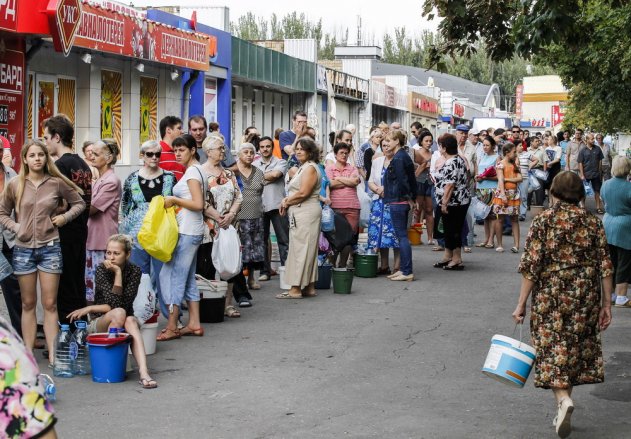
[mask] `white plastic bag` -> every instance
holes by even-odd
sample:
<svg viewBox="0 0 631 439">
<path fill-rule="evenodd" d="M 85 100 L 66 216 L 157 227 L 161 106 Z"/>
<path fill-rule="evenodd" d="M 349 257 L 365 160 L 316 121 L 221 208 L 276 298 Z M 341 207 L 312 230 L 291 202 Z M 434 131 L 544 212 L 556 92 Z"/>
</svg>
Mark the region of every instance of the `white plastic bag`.
<svg viewBox="0 0 631 439">
<path fill-rule="evenodd" d="M 153 316 L 156 308 L 156 298 L 155 289 L 150 277 L 148 274 L 142 274 L 136 297 L 133 303 L 134 316 L 138 319 L 141 325 L 143 324 Z"/>
<path fill-rule="evenodd" d="M 214 240 L 212 251 L 212 262 L 217 272 L 222 280 L 229 280 L 240 272 L 242 268 L 241 255 L 241 245 L 237 230 L 231 225 L 226 229 L 219 229 L 218 233 Z"/>
<path fill-rule="evenodd" d="M 476 220 L 485 220 L 488 216 L 490 212 L 492 207 L 480 201 L 476 196 L 471 199 L 471 203 L 472 211 L 473 215 Z"/>
<path fill-rule="evenodd" d="M 370 221 L 370 217 L 372 201 L 371 197 L 365 192 L 363 188 L 363 184 L 358 185 L 357 193 L 361 208 L 360 213 L 360 219 L 359 223 L 360 227 L 367 227 Z"/>
</svg>

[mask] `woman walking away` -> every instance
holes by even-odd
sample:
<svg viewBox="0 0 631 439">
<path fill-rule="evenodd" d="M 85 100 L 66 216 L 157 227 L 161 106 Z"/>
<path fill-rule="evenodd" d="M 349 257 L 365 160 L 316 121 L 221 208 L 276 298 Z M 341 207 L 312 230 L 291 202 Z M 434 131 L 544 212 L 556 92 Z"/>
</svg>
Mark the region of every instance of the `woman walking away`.
<svg viewBox="0 0 631 439">
<path fill-rule="evenodd" d="M 403 147 L 406 143 L 406 136 L 401 130 L 394 130 L 387 133 L 385 139 L 389 146 L 393 151 L 393 156 L 385 176 L 383 202 L 389 206 L 394 229 L 400 244 L 400 270 L 389 279 L 395 281 L 414 281 L 411 247 L 407 235 L 407 227 L 408 215 L 411 208 L 416 208 L 416 199 L 417 191 L 414 164 Z"/>
<path fill-rule="evenodd" d="M 508 216 L 511 222 L 514 245 L 510 251 L 518 254 L 520 241 L 519 224 L 518 219 L 521 203 L 520 194 L 518 186 L 522 179 L 520 168 L 517 163 L 517 150 L 515 145 L 511 143 L 506 143 L 503 147 L 503 160 L 497 165 L 498 187 L 493 202 L 493 214 L 497 215 L 495 226 L 495 233 L 498 245 L 496 252 L 504 252 L 502 241 L 503 236 L 502 231 L 505 217 Z"/>
<path fill-rule="evenodd" d="M 288 196 L 281 201 L 280 215 L 287 215 L 289 219 L 290 231 L 289 248 L 286 266 L 285 280 L 287 284 L 291 286 L 290 290 L 276 295 L 277 299 L 298 299 L 315 296 L 315 283 L 318 271 L 317 264 L 318 241 L 320 233 L 321 209 L 319 199 L 321 177 L 318 165 L 319 150 L 315 142 L 308 138 L 301 138 L 296 142 L 295 153 L 296 157 L 300 163 L 300 168 L 288 186 Z"/>
<path fill-rule="evenodd" d="M 628 233 L 631 229 L 631 183 L 626 180 L 631 171 L 631 160 L 623 156 L 618 156 L 613 159 L 611 170 L 612 177 L 603 184 L 601 191 L 601 196 L 605 204 L 605 215 L 603 220 L 611 257 L 614 267 L 614 279 L 616 287 L 616 293 L 615 306 L 631 308 L 631 302 L 627 296 L 628 285 L 631 281 L 631 233 Z"/>
<path fill-rule="evenodd" d="M 70 321 L 82 319 L 86 314 L 91 316 L 88 333 L 99 333 L 108 332 L 108 328 L 123 328 L 132 338 L 131 349 L 139 368 L 139 384 L 146 389 L 157 388 L 157 383 L 148 373 L 145 349 L 137 318 L 133 314 L 133 303 L 137 295 L 142 273 L 139 267 L 129 262 L 132 246 L 129 236 L 117 234 L 109 238 L 106 245 L 105 260 L 99 264 L 95 271 L 95 295 L 94 304 L 72 312 L 67 316 Z"/>
<path fill-rule="evenodd" d="M 96 141 L 92 147 L 92 161 L 99 175 L 98 179 L 93 183 L 91 203 L 89 212 L 90 216 L 88 220 L 88 233 L 85 274 L 86 288 L 86 301 L 90 303 L 94 302 L 94 276 L 97 266 L 104 260 L 108 237 L 118 233 L 118 216 L 121 197 L 121 183 L 112 168 L 117 160 L 119 149 L 115 143 L 106 143 L 102 141 Z"/>
<path fill-rule="evenodd" d="M 392 221 L 390 211 L 390 206 L 383 203 L 384 189 L 384 180 L 389 166 L 394 155 L 394 149 L 387 143 L 383 148 L 383 155 L 375 159 L 372 164 L 371 175 L 368 184 L 373 196 L 370 221 L 368 231 L 368 244 L 369 248 L 379 249 L 381 265 L 377 274 L 385 274 L 389 276 L 400 271 L 400 263 L 399 242 Z M 389 247 L 393 249 L 394 262 L 392 271 L 390 272 L 388 252 Z"/>
<path fill-rule="evenodd" d="M 177 206 L 178 241 L 170 261 L 164 264 L 159 275 L 160 287 L 160 293 L 169 312 L 167 326 L 157 337 L 157 341 L 165 341 L 174 339 L 184 335 L 204 336 L 204 331 L 200 324 L 199 305 L 200 296 L 197 287 L 195 276 L 197 249 L 202 242 L 204 230 L 203 214 L 206 179 L 199 164 L 195 159 L 196 143 L 193 137 L 189 135 L 184 135 L 174 140 L 172 146 L 175 152 L 177 162 L 186 168 L 185 174 L 173 188 L 173 196 L 165 197 L 165 207 Z M 183 300 L 187 300 L 189 315 L 189 323 L 181 330 L 177 327 L 180 307 Z"/>
<path fill-rule="evenodd" d="M 470 201 L 470 193 L 468 187 L 468 173 L 465 159 L 458 154 L 458 144 L 455 136 L 446 133 L 438 140 L 444 149 L 445 163 L 439 172 L 436 187 L 436 200 L 440 208 L 443 223 L 445 244 L 445 252 L 442 260 L 434 264 L 434 268 L 442 268 L 446 270 L 463 270 L 464 266 L 462 262 L 462 231 Z"/>
<path fill-rule="evenodd" d="M 30 140 L 23 147 L 21 153 L 22 166 L 19 175 L 8 183 L 0 204 L 0 223 L 6 228 L 16 234 L 13 261 L 14 274 L 18 277 L 22 299 L 22 332 L 25 345 L 32 350 L 35 342 L 37 325 L 35 308 L 37 301 L 36 285 L 39 277 L 42 304 L 44 309 L 44 331 L 49 354 L 49 363 L 54 364 L 54 343 L 58 331 L 57 294 L 59 278 L 63 268 L 58 229 L 79 216 L 85 208 L 85 203 L 81 197 L 83 193 L 77 186 L 61 174 L 51 159 L 45 144 L 37 140 Z M 69 203 L 70 209 L 61 215 L 56 213 L 63 202 Z M 15 222 L 10 216 L 15 211 Z"/>
<path fill-rule="evenodd" d="M 605 233 L 602 221 L 578 205 L 586 198 L 583 184 L 579 176 L 569 171 L 558 173 L 553 182 L 550 191 L 556 203 L 533 219 L 519 268 L 523 277 L 518 304 L 512 315 L 516 323 L 522 323 L 526 312 L 526 303 L 532 292 L 530 325 L 532 341 L 536 351 L 534 383 L 536 387 L 552 389 L 557 402 L 557 414 L 554 421 L 557 434 L 564 439 L 571 433 L 570 419 L 575 406 L 571 398 L 573 386 L 600 383 L 604 381 L 604 368 L 600 332 L 605 330 L 611 323 L 612 263 L 609 257 Z"/>
<path fill-rule="evenodd" d="M 240 211 L 237 218 L 239 222 L 239 234 L 242 246 L 242 260 L 244 268 L 248 268 L 248 287 L 253 290 L 257 290 L 261 288 L 255 280 L 255 271 L 263 268 L 265 256 L 264 227 L 262 197 L 264 186 L 264 174 L 260 169 L 252 165 L 256 152 L 254 146 L 250 143 L 244 143 L 239 150 L 238 168 L 242 185 L 242 193 L 243 197 Z"/>
</svg>

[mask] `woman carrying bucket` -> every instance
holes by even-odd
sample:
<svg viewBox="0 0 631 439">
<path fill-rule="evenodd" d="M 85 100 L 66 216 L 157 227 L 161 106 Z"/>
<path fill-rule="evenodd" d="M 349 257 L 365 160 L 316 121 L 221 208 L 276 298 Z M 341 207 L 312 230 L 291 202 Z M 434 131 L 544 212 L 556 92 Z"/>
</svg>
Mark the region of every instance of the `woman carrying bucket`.
<svg viewBox="0 0 631 439">
<path fill-rule="evenodd" d="M 526 242 L 519 269 L 523 277 L 518 304 L 512 315 L 517 324 L 523 322 L 528 298 L 532 291 L 530 326 L 533 345 L 536 351 L 535 368 L 535 387 L 553 389 L 558 408 L 554 424 L 559 437 L 567 437 L 571 431 L 570 418 L 574 408 L 571 396 L 573 387 L 578 385 L 600 383 L 604 381 L 604 366 L 599 332 L 605 330 L 611 322 L 611 300 L 613 271 L 602 221 L 578 205 L 585 199 L 584 185 L 578 175 L 566 170 L 558 174 L 552 182 L 550 192 L 557 202 L 553 207 L 544 211 L 533 220 Z"/>
<path fill-rule="evenodd" d="M 80 320 L 89 313 L 92 317 L 88 329 L 88 333 L 97 333 L 108 332 L 108 328 L 123 328 L 132 338 L 132 352 L 139 367 L 140 385 L 146 389 L 152 389 L 157 387 L 157 383 L 148 373 L 144 343 L 138 324 L 138 320 L 133 316 L 133 303 L 138 291 L 142 273 L 139 267 L 129 262 L 132 248 L 132 243 L 129 237 L 120 234 L 111 236 L 108 241 L 104 261 L 97 267 L 95 275 L 95 304 L 74 311 L 67 316 L 70 321 Z"/>
</svg>

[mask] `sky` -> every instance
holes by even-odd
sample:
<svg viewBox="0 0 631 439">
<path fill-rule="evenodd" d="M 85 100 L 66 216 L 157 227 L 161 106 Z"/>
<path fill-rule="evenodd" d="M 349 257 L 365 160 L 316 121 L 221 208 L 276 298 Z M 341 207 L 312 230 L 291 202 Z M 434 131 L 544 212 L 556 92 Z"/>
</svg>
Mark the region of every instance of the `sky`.
<svg viewBox="0 0 631 439">
<path fill-rule="evenodd" d="M 388 33 L 394 35 L 394 27 L 405 27 L 407 35 L 411 36 L 419 35 L 424 30 L 436 31 L 437 21 L 429 22 L 421 16 L 421 12 L 423 0 L 396 0 L 396 7 L 388 7 L 386 3 L 363 0 L 314 0 L 299 2 L 292 0 L 274 0 L 268 1 L 250 0 L 135 0 L 132 2 L 136 6 L 157 6 L 168 5 L 191 6 L 227 6 L 230 11 L 230 20 L 234 22 L 249 11 L 256 15 L 268 19 L 274 12 L 279 18 L 294 11 L 299 13 L 304 12 L 309 20 L 315 22 L 321 18 L 324 32 L 341 32 L 348 27 L 349 31 L 349 43 L 355 44 L 357 37 L 357 15 L 361 16 L 362 22 L 362 33 L 370 39 L 374 37 L 375 43 L 380 44 L 383 34 Z M 370 44 L 374 41 L 362 41 L 363 44 Z"/>
</svg>

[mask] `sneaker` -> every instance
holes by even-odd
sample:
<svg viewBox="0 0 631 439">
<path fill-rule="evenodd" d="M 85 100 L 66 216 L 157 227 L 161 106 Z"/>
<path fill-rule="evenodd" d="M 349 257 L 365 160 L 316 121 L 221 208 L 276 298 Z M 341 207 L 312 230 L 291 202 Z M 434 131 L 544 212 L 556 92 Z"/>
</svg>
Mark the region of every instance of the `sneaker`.
<svg viewBox="0 0 631 439">
<path fill-rule="evenodd" d="M 259 278 L 258 280 L 261 281 L 269 281 L 270 279 L 269 275 L 266 274 L 262 274 Z"/>
<path fill-rule="evenodd" d="M 414 281 L 414 275 L 412 274 L 407 275 L 401 274 L 400 275 L 390 278 L 391 281 L 407 281 L 409 282 Z"/>
<path fill-rule="evenodd" d="M 252 305 L 252 304 L 249 299 L 245 298 L 247 297 L 243 297 L 239 300 L 238 305 L 239 307 L 244 308 L 251 307 Z"/>
<path fill-rule="evenodd" d="M 556 429 L 558 436 L 562 438 L 565 438 L 569 436 L 571 432 L 571 417 L 574 407 L 571 398 L 567 397 L 562 399 L 558 406 Z"/>
<path fill-rule="evenodd" d="M 524 215 L 520 215 L 519 217 L 519 221 L 524 222 L 526 220 L 526 216 Z"/>
<path fill-rule="evenodd" d="M 630 307 L 631 309 L 631 300 L 626 296 L 617 296 L 615 301 L 615 305 L 613 306 L 620 307 Z"/>
</svg>

